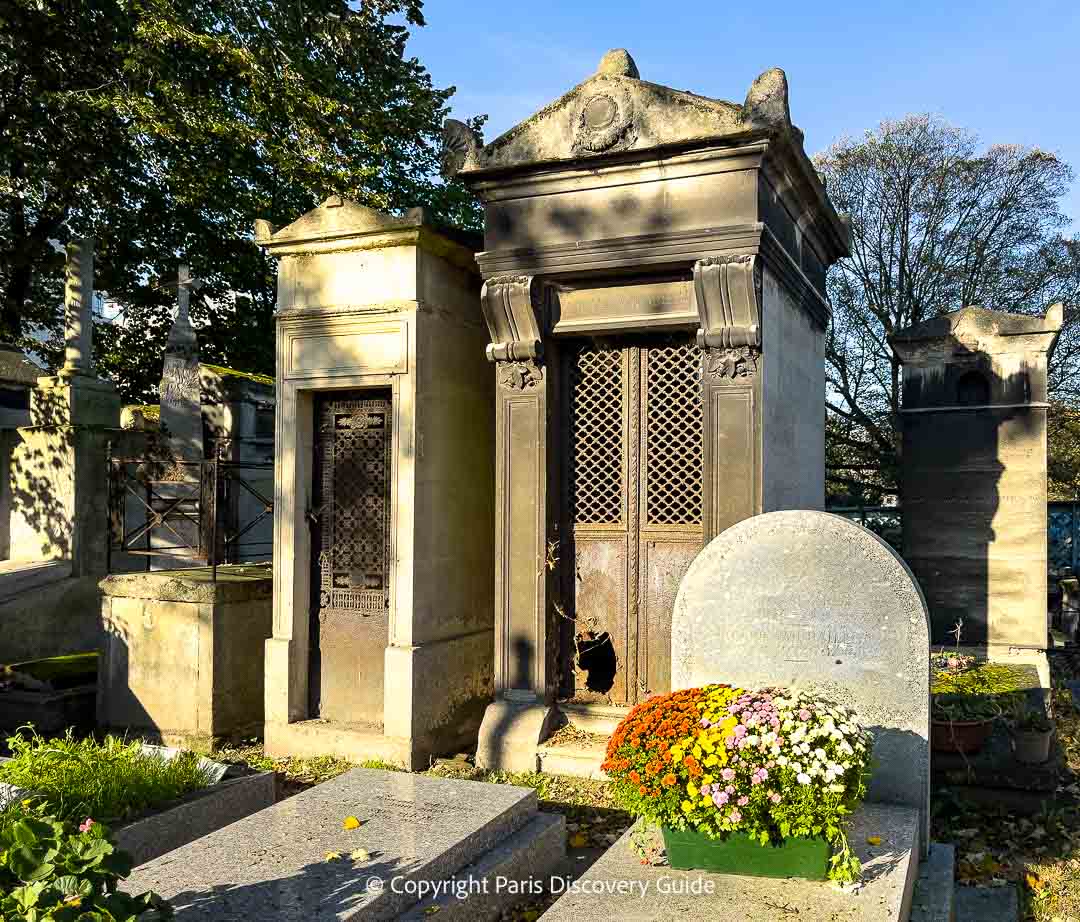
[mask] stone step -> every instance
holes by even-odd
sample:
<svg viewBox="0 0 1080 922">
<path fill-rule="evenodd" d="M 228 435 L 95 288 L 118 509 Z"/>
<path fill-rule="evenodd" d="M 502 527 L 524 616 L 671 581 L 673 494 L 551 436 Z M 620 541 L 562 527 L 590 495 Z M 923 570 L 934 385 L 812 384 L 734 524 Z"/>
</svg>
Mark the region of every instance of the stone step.
<svg viewBox="0 0 1080 922">
<path fill-rule="evenodd" d="M 526 826 L 493 848 L 478 860 L 453 876 L 440 896 L 422 901 L 398 917 L 406 922 L 421 922 L 437 912 L 440 922 L 487 922 L 498 918 L 504 909 L 538 894 L 548 883 L 548 876 L 565 856 L 566 842 L 565 818 L 560 815 L 540 813 Z"/>
<path fill-rule="evenodd" d="M 601 768 L 606 756 L 606 742 L 595 741 L 584 743 L 570 743 L 554 745 L 548 744 L 541 745 L 537 750 L 539 770 L 547 774 L 558 774 L 597 780 L 603 780 L 607 777 Z"/>
<path fill-rule="evenodd" d="M 602 735 L 610 737 L 615 731 L 620 723 L 630 712 L 630 708 L 611 705 L 577 705 L 560 702 L 559 710 L 567 719 L 570 724 L 586 733 Z"/>
<path fill-rule="evenodd" d="M 915 887 L 910 918 L 911 922 L 955 922 L 955 846 L 948 844 L 931 842 L 927 859 L 920 864 L 920 872 Z"/>
<path fill-rule="evenodd" d="M 956 892 L 956 903 L 955 922 L 1019 922 L 1019 902 L 1017 889 L 1013 884 L 1003 887 L 986 888 L 982 887 L 957 887 Z"/>
<path fill-rule="evenodd" d="M 270 919 L 318 922 L 395 919 L 417 902 L 419 881 L 444 881 L 532 822 L 537 817 L 537 797 L 533 789 L 427 777 L 406 773 L 354 769 L 136 868 L 126 884 L 132 892 L 152 890 L 173 903 L 177 918 L 213 922 Z M 362 822 L 358 829 L 344 830 L 343 820 L 353 815 Z M 368 852 L 365 860 L 349 858 L 360 848 Z"/>
</svg>

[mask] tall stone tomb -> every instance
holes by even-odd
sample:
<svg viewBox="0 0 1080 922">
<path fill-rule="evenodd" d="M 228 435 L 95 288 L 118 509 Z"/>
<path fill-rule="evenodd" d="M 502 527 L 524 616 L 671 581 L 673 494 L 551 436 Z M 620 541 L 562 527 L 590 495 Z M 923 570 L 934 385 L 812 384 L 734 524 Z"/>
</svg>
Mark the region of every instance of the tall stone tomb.
<svg viewBox="0 0 1080 922">
<path fill-rule="evenodd" d="M 1063 324 L 1063 307 L 1055 304 L 1044 317 L 1015 315 L 970 306 L 896 333 L 890 341 L 903 367 L 902 412 L 902 457 L 903 553 L 919 580 L 929 604 L 933 643 L 953 642 L 959 624 L 961 643 L 990 647 L 990 651 L 1044 650 L 1047 638 L 1047 363 Z"/>
<path fill-rule="evenodd" d="M 493 638 L 493 382 L 483 355 L 487 338 L 478 304 L 480 283 L 473 255 L 479 240 L 433 225 L 420 208 L 395 218 L 335 197 L 280 231 L 259 221 L 256 240 L 280 261 L 278 287 L 273 636 L 266 646 L 265 746 L 274 754 L 335 753 L 356 759 L 378 756 L 414 767 L 427 767 L 430 754 L 455 751 L 473 741 L 491 689 Z"/>
<path fill-rule="evenodd" d="M 30 425 L 19 430 L 20 443 L 14 448 L 9 475 L 11 498 L 10 555 L 15 560 L 70 560 L 72 576 L 89 577 L 106 572 L 107 549 L 106 452 L 110 431 L 120 428 L 120 400 L 111 382 L 95 377 L 93 361 L 94 240 L 87 238 L 74 240 L 67 245 L 65 303 L 65 362 L 55 376 L 40 377 L 30 396 Z"/>
<path fill-rule="evenodd" d="M 485 249 L 476 256 L 484 279 L 482 302 L 496 387 L 496 702 L 487 710 L 477 759 L 491 767 L 536 768 L 536 748 L 558 717 L 555 708 L 592 729 L 611 728 L 633 703 L 670 688 L 670 614 L 679 579 L 705 542 L 739 520 L 776 508 L 820 508 L 823 503 L 825 271 L 847 251 L 847 231 L 803 149 L 802 134 L 790 121 L 786 76 L 774 68 L 756 79 L 743 103 L 726 102 L 649 83 L 623 49 L 606 53 L 595 74 L 488 145 L 463 122 L 446 122 L 443 171 L 464 181 L 485 205 Z"/>
</svg>

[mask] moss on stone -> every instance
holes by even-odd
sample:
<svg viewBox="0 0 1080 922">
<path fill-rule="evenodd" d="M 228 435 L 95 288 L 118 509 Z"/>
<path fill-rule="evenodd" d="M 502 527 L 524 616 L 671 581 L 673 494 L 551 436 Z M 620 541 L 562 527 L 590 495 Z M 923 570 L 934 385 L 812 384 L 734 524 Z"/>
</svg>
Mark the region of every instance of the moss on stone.
<svg viewBox="0 0 1080 922">
<path fill-rule="evenodd" d="M 957 674 L 938 670 L 932 675 L 931 694 L 988 695 L 1009 694 L 1025 690 L 1029 685 L 1025 674 L 1005 664 L 985 663 Z"/>
<path fill-rule="evenodd" d="M 241 378 L 272 386 L 274 385 L 274 378 L 264 375 L 248 372 L 244 372 L 226 367 L 205 363 L 200 363 L 200 368 L 208 371 L 222 377 L 232 377 Z"/>
</svg>

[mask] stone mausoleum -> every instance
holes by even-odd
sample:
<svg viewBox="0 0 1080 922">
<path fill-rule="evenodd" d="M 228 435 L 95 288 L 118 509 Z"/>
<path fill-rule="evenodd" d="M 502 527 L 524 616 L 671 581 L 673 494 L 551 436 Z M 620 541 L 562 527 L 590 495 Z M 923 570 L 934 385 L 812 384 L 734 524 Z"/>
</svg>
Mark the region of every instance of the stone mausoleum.
<svg viewBox="0 0 1080 922">
<path fill-rule="evenodd" d="M 471 746 L 492 689 L 493 623 L 493 382 L 483 353 L 487 338 L 479 308 L 480 281 L 473 254 L 480 240 L 432 224 L 421 208 L 393 218 L 335 196 L 282 230 L 259 221 L 256 241 L 280 259 L 278 285 L 273 637 L 266 642 L 265 746 L 273 755 L 334 753 L 357 760 L 377 757 L 425 769 L 430 755 Z"/>
<path fill-rule="evenodd" d="M 1044 317 L 1018 315 L 969 306 L 895 333 L 890 342 L 903 367 L 902 410 L 902 449 L 903 555 L 920 581 L 930 609 L 932 641 L 937 644 L 953 643 L 958 625 L 962 644 L 986 647 L 991 655 L 1044 650 L 1047 643 L 1047 365 L 1063 324 L 1063 305 L 1054 305 Z"/>
<path fill-rule="evenodd" d="M 444 131 L 444 171 L 464 181 L 485 206 L 484 250 L 475 256 L 484 280 L 482 303 L 496 385 L 495 508 L 495 700 L 484 716 L 477 761 L 489 767 L 536 768 L 538 747 L 562 714 L 589 730 L 611 730 L 629 705 L 670 688 L 671 612 L 680 579 L 703 544 L 732 524 L 763 511 L 823 506 L 825 272 L 848 251 L 848 234 L 803 148 L 803 135 L 790 121 L 786 76 L 777 68 L 760 75 L 741 104 L 722 101 L 644 81 L 630 55 L 618 49 L 605 55 L 596 74 L 486 146 L 466 124 L 449 121 Z"/>
</svg>

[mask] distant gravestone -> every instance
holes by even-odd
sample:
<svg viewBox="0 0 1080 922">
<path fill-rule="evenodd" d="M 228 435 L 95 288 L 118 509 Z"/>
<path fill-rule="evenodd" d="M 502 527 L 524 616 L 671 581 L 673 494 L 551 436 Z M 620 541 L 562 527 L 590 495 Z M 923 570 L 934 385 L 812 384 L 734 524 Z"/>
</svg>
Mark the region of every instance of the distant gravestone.
<svg viewBox="0 0 1080 922">
<path fill-rule="evenodd" d="M 179 460 L 202 461 L 204 452 L 198 341 L 189 316 L 190 291 L 201 283 L 192 279 L 187 265 L 181 265 L 178 276 L 178 310 L 167 339 L 160 390 L 160 421 L 167 434 L 171 454 Z"/>
<path fill-rule="evenodd" d="M 868 800 L 916 807 L 920 812 L 924 853 L 928 842 L 929 750 L 929 629 L 925 600 L 908 567 L 887 544 L 871 532 L 839 516 L 813 511 L 780 511 L 752 517 L 724 531 L 698 554 L 680 585 L 672 621 L 672 688 L 679 689 L 720 682 L 751 688 L 779 685 L 811 688 L 853 708 L 874 735 L 875 765 Z"/>
</svg>

